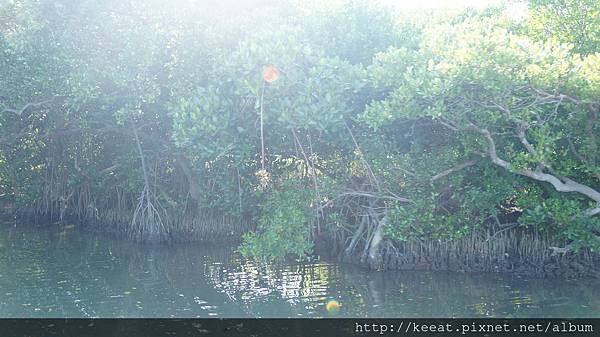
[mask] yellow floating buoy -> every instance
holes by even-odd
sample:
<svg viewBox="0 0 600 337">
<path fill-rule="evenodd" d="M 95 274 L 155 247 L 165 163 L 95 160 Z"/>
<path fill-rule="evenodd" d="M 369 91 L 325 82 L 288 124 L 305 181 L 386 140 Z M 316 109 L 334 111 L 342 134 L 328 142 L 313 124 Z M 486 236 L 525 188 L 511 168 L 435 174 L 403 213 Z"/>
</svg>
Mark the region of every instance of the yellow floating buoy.
<svg viewBox="0 0 600 337">
<path fill-rule="evenodd" d="M 339 311 L 341 307 L 341 304 L 336 300 L 330 300 L 326 305 L 325 307 L 327 312 L 330 314 L 337 314 Z"/>
</svg>

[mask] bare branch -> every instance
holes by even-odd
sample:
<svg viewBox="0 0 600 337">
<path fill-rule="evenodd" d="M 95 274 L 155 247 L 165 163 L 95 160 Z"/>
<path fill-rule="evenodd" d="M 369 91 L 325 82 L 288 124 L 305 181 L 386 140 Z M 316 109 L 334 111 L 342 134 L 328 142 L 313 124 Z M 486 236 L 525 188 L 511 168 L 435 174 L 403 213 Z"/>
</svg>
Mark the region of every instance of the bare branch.
<svg viewBox="0 0 600 337">
<path fill-rule="evenodd" d="M 551 256 L 564 255 L 570 251 L 571 251 L 573 244 L 572 242 L 563 247 L 554 247 L 556 246 L 548 247 L 548 249 L 550 249 L 552 251 Z M 594 235 L 595 239 L 600 241 L 600 235 Z"/>
<path fill-rule="evenodd" d="M 357 191 L 348 191 L 350 192 L 345 192 L 340 194 L 339 197 L 346 196 L 350 196 L 363 197 L 379 199 L 386 199 L 398 201 L 403 202 L 412 202 L 411 200 L 406 198 L 394 196 L 377 195 L 365 192 Z"/>
<path fill-rule="evenodd" d="M 358 144 L 351 129 L 348 124 L 344 121 L 345 126 L 348 131 L 355 146 L 358 152 L 363 163 L 369 174 L 369 178 L 373 181 L 375 186 L 380 190 L 381 190 L 381 188 L 379 182 L 372 169 L 365 157 L 362 150 L 361 149 Z"/>
<path fill-rule="evenodd" d="M 478 162 L 474 160 L 471 160 L 464 163 L 458 165 L 434 175 L 430 180 L 433 181 L 437 180 L 444 177 L 468 167 L 475 165 Z"/>
<path fill-rule="evenodd" d="M 592 208 L 585 211 L 585 214 L 588 216 L 592 216 L 596 215 L 600 213 L 600 206 L 598 206 L 593 208 Z"/>
<path fill-rule="evenodd" d="M 532 88 L 533 91 L 538 94 L 540 98 L 540 102 L 548 104 L 552 104 L 561 102 L 564 100 L 573 103 L 577 105 L 590 104 L 594 105 L 599 103 L 598 101 L 590 100 L 581 100 L 571 96 L 564 94 L 553 94 L 536 88 Z"/>
<path fill-rule="evenodd" d="M 508 170 L 510 170 L 517 174 L 521 175 L 540 181 L 550 183 L 558 192 L 576 192 L 585 196 L 593 200 L 598 203 L 600 203 L 600 192 L 586 185 L 577 182 L 565 177 L 560 177 L 540 171 L 535 171 L 528 169 L 523 169 L 515 170 L 512 165 L 512 164 L 500 158 L 497 154 L 495 142 L 489 130 L 482 128 L 480 128 L 473 124 L 472 123 L 470 128 L 482 134 L 486 139 L 488 143 L 488 154 L 493 163 Z"/>
<path fill-rule="evenodd" d="M 11 112 L 17 114 L 18 116 L 22 115 L 25 111 L 32 107 L 40 107 L 44 105 L 53 101 L 54 97 L 50 98 L 50 99 L 39 102 L 31 102 L 24 105 L 21 109 L 17 109 L 5 108 L 0 112 L 2 113 L 7 112 Z"/>
</svg>

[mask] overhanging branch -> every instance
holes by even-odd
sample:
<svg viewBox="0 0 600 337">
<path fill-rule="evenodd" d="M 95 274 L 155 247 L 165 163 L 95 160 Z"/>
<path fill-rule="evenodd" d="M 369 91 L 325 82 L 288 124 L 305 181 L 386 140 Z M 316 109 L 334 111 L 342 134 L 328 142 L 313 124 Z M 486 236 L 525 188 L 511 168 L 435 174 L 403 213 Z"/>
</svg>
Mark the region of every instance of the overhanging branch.
<svg viewBox="0 0 600 337">
<path fill-rule="evenodd" d="M 2 111 L 2 113 L 7 112 L 15 113 L 19 116 L 23 114 L 24 112 L 30 108 L 35 107 L 40 107 L 53 101 L 54 97 L 51 98 L 43 101 L 37 102 L 31 102 L 24 105 L 21 109 L 17 109 L 5 108 Z"/>
<path fill-rule="evenodd" d="M 446 170 L 439 173 L 433 176 L 430 180 L 433 181 L 437 180 L 444 177 L 468 167 L 475 165 L 478 162 L 474 160 L 470 160 Z"/>
<path fill-rule="evenodd" d="M 483 135 L 486 139 L 488 143 L 488 154 L 492 162 L 497 165 L 518 174 L 540 181 L 550 183 L 558 192 L 575 192 L 583 195 L 591 199 L 597 203 L 600 203 L 600 192 L 586 185 L 577 182 L 571 179 L 564 177 L 560 177 L 540 171 L 535 171 L 528 169 L 514 169 L 513 165 L 509 162 L 500 158 L 497 154 L 495 142 L 491 134 L 487 129 L 478 127 L 472 123 L 470 128 L 471 128 Z"/>
</svg>

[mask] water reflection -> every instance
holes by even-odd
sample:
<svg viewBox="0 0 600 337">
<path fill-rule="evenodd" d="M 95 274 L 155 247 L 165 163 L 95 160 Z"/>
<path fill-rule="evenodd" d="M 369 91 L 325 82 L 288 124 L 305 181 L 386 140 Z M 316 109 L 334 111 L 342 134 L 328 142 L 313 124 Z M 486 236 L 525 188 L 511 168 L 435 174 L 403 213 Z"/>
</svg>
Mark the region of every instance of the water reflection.
<svg viewBox="0 0 600 337">
<path fill-rule="evenodd" d="M 528 279 L 504 275 L 475 275 L 402 271 L 383 273 L 369 273 L 356 268 L 322 261 L 281 266 L 258 264 L 240 258 L 231 247 L 216 247 L 198 244 L 152 247 L 143 247 L 102 235 L 70 229 L 0 229 L 0 317 L 289 317 L 325 317 L 330 315 L 360 317 L 598 317 L 600 312 L 600 280 L 567 281 Z M 327 311 L 324 306 L 334 299 L 341 304 L 340 310 Z"/>
</svg>

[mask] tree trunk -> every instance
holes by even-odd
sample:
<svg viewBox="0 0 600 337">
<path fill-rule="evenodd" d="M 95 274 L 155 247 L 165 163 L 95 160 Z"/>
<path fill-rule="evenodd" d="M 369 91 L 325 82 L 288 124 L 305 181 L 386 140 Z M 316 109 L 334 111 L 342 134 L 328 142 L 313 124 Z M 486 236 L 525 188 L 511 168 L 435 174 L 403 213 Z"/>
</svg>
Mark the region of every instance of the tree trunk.
<svg viewBox="0 0 600 337">
<path fill-rule="evenodd" d="M 387 220 L 387 215 L 385 215 L 378 223 L 371 241 L 368 254 L 368 260 L 369 266 L 373 269 L 381 269 L 382 265 L 382 257 L 380 252 L 381 244 L 383 241 L 383 229 L 386 224 Z"/>
</svg>

